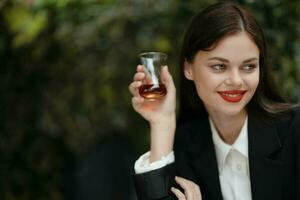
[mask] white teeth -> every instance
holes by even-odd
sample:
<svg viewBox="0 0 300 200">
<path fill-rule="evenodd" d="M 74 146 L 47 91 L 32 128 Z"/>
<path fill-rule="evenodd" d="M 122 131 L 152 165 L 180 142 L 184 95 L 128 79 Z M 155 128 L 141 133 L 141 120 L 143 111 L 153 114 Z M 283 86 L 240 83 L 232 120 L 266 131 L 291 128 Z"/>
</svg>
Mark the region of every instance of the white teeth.
<svg viewBox="0 0 300 200">
<path fill-rule="evenodd" d="M 240 94 L 227 94 L 223 93 L 222 95 L 230 97 L 236 97 L 242 95 Z"/>
</svg>

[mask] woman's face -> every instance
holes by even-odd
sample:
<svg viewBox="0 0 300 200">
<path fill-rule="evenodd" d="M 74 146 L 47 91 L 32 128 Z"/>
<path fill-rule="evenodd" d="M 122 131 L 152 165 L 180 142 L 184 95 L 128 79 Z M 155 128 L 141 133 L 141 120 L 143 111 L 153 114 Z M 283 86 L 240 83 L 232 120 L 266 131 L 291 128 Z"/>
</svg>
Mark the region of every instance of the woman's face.
<svg viewBox="0 0 300 200">
<path fill-rule="evenodd" d="M 255 43 L 254 43 L 244 31 L 236 34 L 228 36 L 220 40 L 212 50 L 208 51 L 198 51 L 193 61 L 185 63 L 184 70 L 185 77 L 190 80 L 194 81 L 198 94 L 205 106 L 208 112 L 220 113 L 230 116 L 238 114 L 245 110 L 245 106 L 251 99 L 255 92 L 259 82 L 259 50 Z"/>
</svg>

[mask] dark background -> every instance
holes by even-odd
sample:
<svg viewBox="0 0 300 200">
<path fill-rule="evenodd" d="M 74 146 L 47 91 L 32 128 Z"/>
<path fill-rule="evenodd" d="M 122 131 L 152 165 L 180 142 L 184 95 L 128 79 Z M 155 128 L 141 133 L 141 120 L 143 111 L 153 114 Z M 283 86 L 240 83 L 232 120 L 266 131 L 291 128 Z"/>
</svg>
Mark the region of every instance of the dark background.
<svg viewBox="0 0 300 200">
<path fill-rule="evenodd" d="M 148 125 L 131 107 L 131 96 L 127 89 L 139 61 L 137 55 L 145 51 L 162 51 L 169 55 L 168 65 L 176 81 L 179 73 L 178 58 L 182 37 L 190 17 L 204 7 L 216 1 L 210 0 L 46 0 L 0 0 L 0 161 L 0 199 L 11 200 L 54 200 L 71 199 L 90 200 L 99 199 L 104 200 L 135 199 L 131 176 L 134 162 L 138 156 L 149 148 Z M 300 1 L 290 0 L 285 1 L 279 0 L 238 0 L 253 12 L 265 30 L 269 46 L 270 59 L 274 77 L 281 92 L 289 101 L 300 102 Z"/>
</svg>

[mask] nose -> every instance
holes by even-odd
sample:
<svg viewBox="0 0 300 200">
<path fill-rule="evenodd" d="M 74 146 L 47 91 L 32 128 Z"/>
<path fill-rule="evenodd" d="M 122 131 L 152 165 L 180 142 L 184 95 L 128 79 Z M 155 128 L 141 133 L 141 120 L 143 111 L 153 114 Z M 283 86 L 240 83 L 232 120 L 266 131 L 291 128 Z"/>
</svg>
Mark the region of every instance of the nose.
<svg viewBox="0 0 300 200">
<path fill-rule="evenodd" d="M 228 72 L 228 76 L 225 82 L 227 85 L 236 86 L 242 86 L 243 82 L 242 76 L 241 75 L 239 71 L 240 70 L 231 70 L 229 74 Z"/>
</svg>

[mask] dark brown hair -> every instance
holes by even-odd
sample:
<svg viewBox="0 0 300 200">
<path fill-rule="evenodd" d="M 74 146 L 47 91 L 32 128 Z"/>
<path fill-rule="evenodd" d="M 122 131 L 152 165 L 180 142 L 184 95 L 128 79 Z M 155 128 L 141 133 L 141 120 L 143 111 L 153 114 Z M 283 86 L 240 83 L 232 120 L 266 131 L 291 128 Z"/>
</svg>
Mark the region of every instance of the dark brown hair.
<svg viewBox="0 0 300 200">
<path fill-rule="evenodd" d="M 197 52 L 200 50 L 206 51 L 214 48 L 218 41 L 224 37 L 244 31 L 246 32 L 257 46 L 260 53 L 259 58 L 260 70 L 260 74 L 258 87 L 254 95 L 246 107 L 249 113 L 253 113 L 259 117 L 270 118 L 277 116 L 293 107 L 291 104 L 285 103 L 285 101 L 276 90 L 276 88 L 271 76 L 267 58 L 267 48 L 265 38 L 261 28 L 251 13 L 244 9 L 235 3 L 226 1 L 212 5 L 208 7 L 193 17 L 191 22 L 187 29 L 183 42 L 180 59 L 181 72 L 180 89 L 180 108 L 179 119 L 193 118 L 196 115 L 207 113 L 200 98 L 198 97 L 194 83 L 184 77 L 183 69 L 185 61 L 192 62 Z"/>
</svg>

